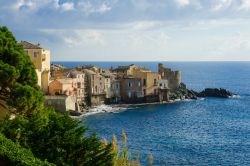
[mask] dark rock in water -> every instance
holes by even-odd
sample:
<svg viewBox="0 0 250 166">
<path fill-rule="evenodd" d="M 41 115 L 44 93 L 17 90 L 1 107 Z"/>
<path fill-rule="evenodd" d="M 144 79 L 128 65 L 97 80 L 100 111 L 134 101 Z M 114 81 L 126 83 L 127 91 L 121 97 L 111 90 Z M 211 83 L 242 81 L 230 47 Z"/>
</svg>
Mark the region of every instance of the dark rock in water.
<svg viewBox="0 0 250 166">
<path fill-rule="evenodd" d="M 170 92 L 170 97 L 169 95 L 170 100 L 181 99 L 197 99 L 197 96 L 195 91 L 187 89 L 185 84 L 183 83 L 181 83 L 176 89 Z"/>
<path fill-rule="evenodd" d="M 80 112 L 76 111 L 70 111 L 70 115 L 73 116 L 78 116 L 82 115 Z"/>
<path fill-rule="evenodd" d="M 197 96 L 200 97 L 215 97 L 228 98 L 233 96 L 234 94 L 231 92 L 224 89 L 212 88 L 207 88 L 201 92 L 197 93 Z"/>
<path fill-rule="evenodd" d="M 197 99 L 199 97 L 214 97 L 227 98 L 231 97 L 236 94 L 221 88 L 220 89 L 216 88 L 207 88 L 204 90 L 200 92 L 195 92 L 197 91 L 187 89 L 185 84 L 183 83 L 181 83 L 179 87 L 172 91 L 170 91 L 169 98 L 170 100 L 181 99 Z"/>
</svg>

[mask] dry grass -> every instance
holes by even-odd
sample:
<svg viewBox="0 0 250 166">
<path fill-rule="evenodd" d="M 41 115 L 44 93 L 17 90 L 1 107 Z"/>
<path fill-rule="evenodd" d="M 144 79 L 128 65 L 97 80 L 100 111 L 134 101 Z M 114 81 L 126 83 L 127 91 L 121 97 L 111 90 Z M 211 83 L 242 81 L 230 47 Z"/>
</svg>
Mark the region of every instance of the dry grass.
<svg viewBox="0 0 250 166">
<path fill-rule="evenodd" d="M 112 152 L 114 155 L 113 162 L 113 166 L 140 166 L 140 158 L 139 153 L 137 150 L 136 153 L 135 160 L 132 159 L 132 155 L 128 153 L 127 146 L 127 137 L 125 132 L 123 130 L 122 134 L 122 138 L 120 142 L 117 141 L 117 137 L 114 135 L 113 134 L 111 142 L 112 146 Z M 152 166 L 153 162 L 153 156 L 151 155 L 148 156 L 149 164 Z M 102 141 L 103 145 L 107 145 L 107 141 L 106 139 L 102 139 Z M 123 145 L 123 147 L 122 148 L 119 146 Z"/>
</svg>

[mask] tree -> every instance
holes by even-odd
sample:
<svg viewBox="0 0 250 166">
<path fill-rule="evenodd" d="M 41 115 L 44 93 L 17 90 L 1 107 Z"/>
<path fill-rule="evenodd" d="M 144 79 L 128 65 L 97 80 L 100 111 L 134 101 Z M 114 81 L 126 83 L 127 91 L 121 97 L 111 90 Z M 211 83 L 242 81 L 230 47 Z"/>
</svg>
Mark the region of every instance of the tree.
<svg viewBox="0 0 250 166">
<path fill-rule="evenodd" d="M 5 134 L 7 138 L 18 142 L 24 147 L 31 150 L 35 156 L 43 160 L 47 160 L 52 163 L 59 165 L 112 165 L 112 160 L 111 145 L 109 144 L 103 147 L 97 136 L 94 134 L 90 136 L 84 136 L 85 131 L 86 133 L 87 128 L 79 125 L 80 122 L 75 120 L 71 118 L 65 113 L 62 114 L 50 109 L 44 109 L 44 110 L 33 116 L 28 119 L 23 116 L 19 115 L 13 120 L 9 120 L 7 116 L 0 126 L 5 126 L 1 128 L 1 132 Z"/>
<path fill-rule="evenodd" d="M 0 81 L 0 99 L 8 102 L 8 106 L 12 108 L 13 104 L 18 107 L 15 108 L 17 112 L 23 111 L 26 112 L 26 111 L 30 113 L 31 109 L 25 110 L 20 110 L 24 106 L 19 107 L 23 103 L 19 103 L 26 97 L 29 98 L 32 96 L 23 96 L 24 95 L 29 95 L 29 91 L 31 90 L 33 94 L 31 95 L 38 97 L 38 100 L 42 100 L 41 93 L 38 89 L 37 82 L 37 77 L 34 66 L 27 55 L 25 54 L 21 44 L 18 43 L 15 38 L 12 34 L 7 27 L 0 27 L 0 76 L 1 74 Z M 36 107 L 37 103 L 32 101 L 29 107 L 24 108 L 33 108 L 34 112 Z M 17 93 L 14 92 L 22 90 L 22 97 L 19 95 L 15 96 Z"/>
<path fill-rule="evenodd" d="M 39 159 L 34 157 L 31 151 L 22 147 L 17 143 L 15 143 L 11 140 L 6 138 L 3 134 L 0 133 L 0 165 L 4 166 L 5 165 L 15 165 L 28 166 L 26 165 L 32 166 L 36 165 L 45 166 L 52 166 L 55 164 L 52 164 L 46 161 L 42 161 Z"/>
<path fill-rule="evenodd" d="M 23 50 L 20 44 L 18 44 L 11 32 L 5 27 L 0 27 L 0 100 L 7 101 L 8 105 L 16 116 L 10 119 L 10 115 L 6 116 L 0 123 L 0 131 L 8 140 L 14 147 L 15 142 L 18 144 L 16 148 L 12 148 L 13 154 L 18 153 L 20 148 L 23 149 L 30 149 L 30 151 L 25 150 L 21 151 L 26 154 L 21 159 L 28 160 L 33 156 L 38 159 L 48 161 L 51 163 L 59 165 L 84 165 L 88 166 L 93 165 L 101 166 L 112 165 L 112 160 L 113 156 L 111 144 L 103 145 L 95 134 L 88 136 L 85 135 L 87 128 L 79 125 L 79 122 L 69 117 L 68 113 L 58 113 L 51 109 L 45 107 L 43 103 L 44 102 L 43 95 L 37 84 L 37 78 L 34 66 L 31 62 L 28 56 L 24 54 Z M 16 164 L 16 158 L 10 157 L 8 153 L 0 153 L 0 159 L 7 159 L 7 163 L 12 164 Z M 0 144 L 0 149 L 3 148 L 3 144 Z"/>
</svg>

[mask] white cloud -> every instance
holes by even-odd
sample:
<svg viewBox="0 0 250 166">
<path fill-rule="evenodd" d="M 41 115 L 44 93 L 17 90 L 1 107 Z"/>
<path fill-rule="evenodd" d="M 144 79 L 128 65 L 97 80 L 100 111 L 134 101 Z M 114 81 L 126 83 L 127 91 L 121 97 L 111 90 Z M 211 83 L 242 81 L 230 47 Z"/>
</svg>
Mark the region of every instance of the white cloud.
<svg viewBox="0 0 250 166">
<path fill-rule="evenodd" d="M 240 6 L 239 5 L 238 10 L 249 10 L 250 8 L 250 0 L 242 0 L 242 2 Z"/>
<path fill-rule="evenodd" d="M 78 9 L 82 10 L 87 16 L 94 13 L 105 13 L 111 10 L 112 9 L 111 6 L 107 5 L 105 2 L 100 5 L 94 5 L 89 1 L 80 1 L 78 4 Z"/>
<path fill-rule="evenodd" d="M 23 8 L 24 10 L 22 11 L 28 12 L 35 12 L 41 9 L 46 8 L 54 9 L 58 9 L 63 6 L 60 6 L 59 4 L 59 0 L 16 0 L 10 7 L 10 9 L 14 10 L 16 12 L 21 11 Z M 64 7 L 68 7 L 67 3 Z"/>
<path fill-rule="evenodd" d="M 37 7 L 35 2 L 31 0 L 25 0 L 27 1 L 23 0 L 17 0 L 12 6 L 11 8 L 14 10 L 18 11 L 23 8 L 27 8 L 31 10 L 37 9 L 35 8 Z"/>
<path fill-rule="evenodd" d="M 212 5 L 212 10 L 215 11 L 219 11 L 219 10 L 227 8 L 231 6 L 232 2 L 232 0 L 216 0 L 214 3 L 213 7 Z"/>
<path fill-rule="evenodd" d="M 211 41 L 210 45 L 207 46 L 207 48 L 206 52 L 211 56 L 210 58 L 217 60 L 223 60 L 227 59 L 234 60 L 240 60 L 238 59 L 245 60 L 250 58 L 246 56 L 249 55 L 250 47 L 250 45 L 249 34 L 247 34 L 239 32 L 232 35 L 230 35 L 223 37 L 215 36 L 211 38 L 210 43 Z"/>
<path fill-rule="evenodd" d="M 112 8 L 106 4 L 104 2 L 96 11 L 100 13 L 104 13 L 111 10 Z"/>
<path fill-rule="evenodd" d="M 175 0 L 175 2 L 176 2 L 178 6 L 182 7 L 186 6 L 190 4 L 190 1 L 188 0 Z"/>
<path fill-rule="evenodd" d="M 61 5 L 61 9 L 64 11 L 69 11 L 74 10 L 74 3 L 72 2 L 66 2 Z"/>
<path fill-rule="evenodd" d="M 154 27 L 158 24 L 160 23 L 153 21 L 139 21 L 134 23 L 132 24 L 134 24 L 133 27 L 134 30 L 146 30 Z"/>
</svg>

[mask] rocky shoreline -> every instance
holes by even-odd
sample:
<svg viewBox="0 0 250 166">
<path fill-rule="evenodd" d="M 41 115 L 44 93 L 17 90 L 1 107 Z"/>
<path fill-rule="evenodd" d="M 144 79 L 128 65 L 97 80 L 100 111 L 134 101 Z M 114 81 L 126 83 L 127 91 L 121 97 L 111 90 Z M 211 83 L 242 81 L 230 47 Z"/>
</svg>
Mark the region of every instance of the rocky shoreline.
<svg viewBox="0 0 250 166">
<path fill-rule="evenodd" d="M 169 101 L 167 102 L 158 102 L 148 103 L 128 104 L 124 104 L 106 105 L 102 104 L 104 105 L 95 106 L 86 110 L 85 112 L 81 112 L 73 111 L 75 112 L 70 112 L 70 115 L 75 118 L 82 118 L 91 115 L 99 113 L 118 113 L 126 110 L 131 108 L 133 106 L 138 106 L 152 104 L 164 104 L 188 100 L 196 100 L 200 98 L 212 97 L 225 98 L 230 98 L 237 95 L 225 89 L 219 88 L 207 88 L 200 92 L 199 92 L 192 90 L 187 89 L 185 84 L 181 83 L 179 87 L 174 90 L 169 92 Z"/>
</svg>

